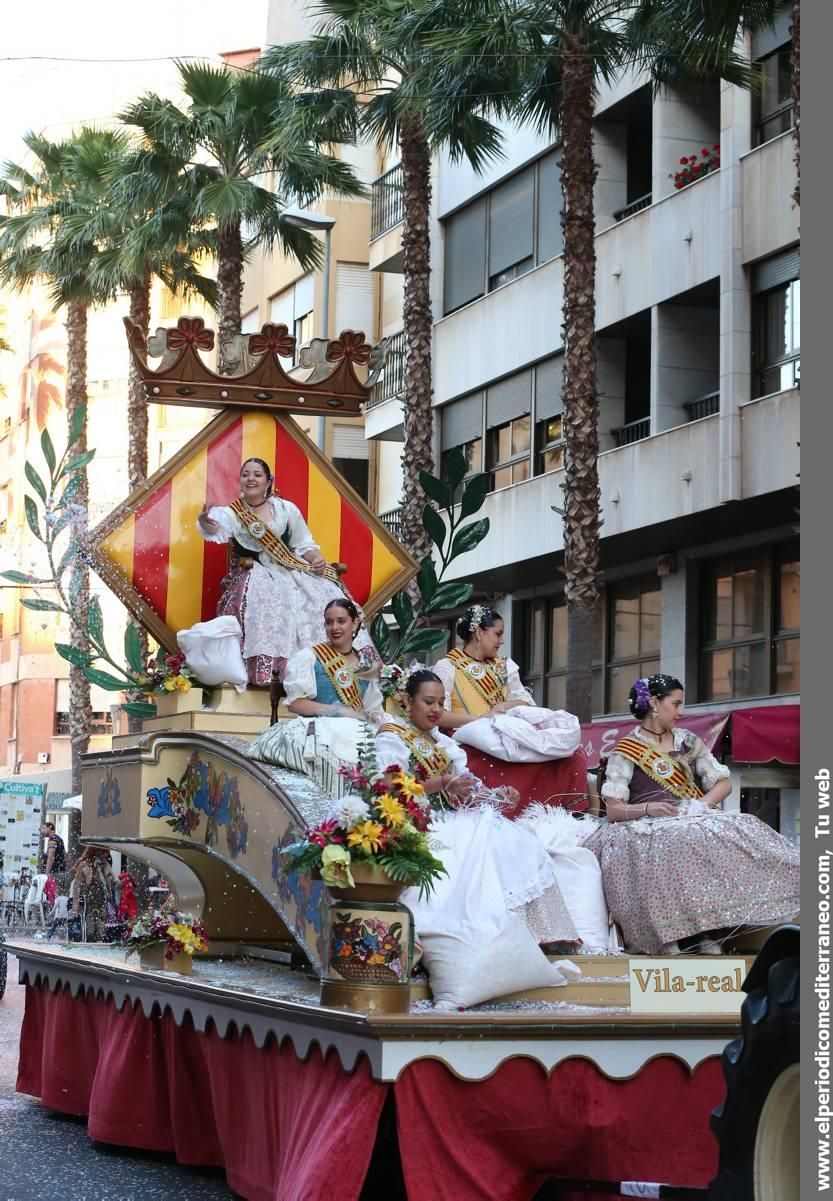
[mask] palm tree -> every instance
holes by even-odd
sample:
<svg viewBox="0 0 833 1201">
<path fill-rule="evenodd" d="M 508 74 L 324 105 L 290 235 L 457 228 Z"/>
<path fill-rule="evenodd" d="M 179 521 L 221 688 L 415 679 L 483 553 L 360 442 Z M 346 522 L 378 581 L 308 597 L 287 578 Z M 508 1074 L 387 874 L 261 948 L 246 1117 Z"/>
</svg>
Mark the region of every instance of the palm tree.
<svg viewBox="0 0 833 1201">
<path fill-rule="evenodd" d="M 313 36 L 303 43 L 270 48 L 262 57 L 264 68 L 287 73 L 298 88 L 320 89 L 322 104 L 331 103 L 336 112 L 346 112 L 355 104 L 358 130 L 385 148 L 399 147 L 403 181 L 403 316 L 405 347 L 402 541 L 419 561 L 431 553 L 431 543 L 421 521 L 425 499 L 419 472 L 433 470 L 432 357 L 432 313 L 430 299 L 430 244 L 431 152 L 445 145 L 455 159 L 465 155 L 478 170 L 499 153 L 500 134 L 474 110 L 481 90 L 488 86 L 488 76 L 468 69 L 456 76 L 444 72 L 443 56 L 429 47 L 437 30 L 453 27 L 458 21 L 454 0 L 438 0 L 433 4 L 410 0 L 394 5 L 385 0 L 323 0 L 315 11 L 323 16 Z"/>
<path fill-rule="evenodd" d="M 221 367 L 223 345 L 240 332 L 243 263 L 256 246 L 278 247 L 295 257 L 304 269 L 317 265 L 320 252 L 315 237 L 282 219 L 286 207 L 313 202 L 327 189 L 348 196 L 364 192 L 348 166 L 323 151 L 310 122 L 299 111 L 286 77 L 277 72 L 239 71 L 200 64 L 178 63 L 180 85 L 189 102 L 184 109 L 154 94 L 146 94 L 121 114 L 121 119 L 141 132 L 147 170 L 152 162 L 180 162 L 179 185 L 188 202 L 194 234 L 216 232 L 217 281 Z M 152 199 L 159 172 L 149 171 Z"/>
<path fill-rule="evenodd" d="M 67 350 L 65 403 L 72 458 L 86 451 L 87 357 L 87 318 L 89 306 L 99 301 L 90 279 L 97 250 L 94 242 L 71 237 L 64 222 L 97 203 L 104 165 L 113 153 L 114 134 L 85 126 L 73 137 L 57 144 L 31 132 L 23 139 L 34 161 L 29 167 L 7 163 L 0 169 L 0 193 L 6 200 L 6 215 L 0 218 L 0 283 L 20 291 L 39 282 L 46 283 L 53 309 L 66 311 Z M 92 718 L 89 682 L 78 665 L 70 664 L 70 732 L 73 791 L 81 791 L 81 756 L 88 748 Z M 87 529 L 87 476 L 85 470 L 78 472 L 78 485 L 73 497 L 71 536 L 77 545 Z M 70 589 L 76 611 L 86 614 L 89 608 L 89 570 L 78 557 L 73 567 Z M 83 653 L 90 649 L 82 627 L 71 624 L 70 643 Z"/>
</svg>

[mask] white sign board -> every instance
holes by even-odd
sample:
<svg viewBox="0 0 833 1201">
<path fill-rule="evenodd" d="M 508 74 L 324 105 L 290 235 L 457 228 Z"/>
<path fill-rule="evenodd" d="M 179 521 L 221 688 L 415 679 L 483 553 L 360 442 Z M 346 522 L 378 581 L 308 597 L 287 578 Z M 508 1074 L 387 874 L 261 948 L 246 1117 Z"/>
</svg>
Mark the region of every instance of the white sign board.
<svg viewBox="0 0 833 1201">
<path fill-rule="evenodd" d="M 44 810 L 46 786 L 42 783 L 32 783 L 21 780 L 2 780 L 0 784 L 0 852 L 4 857 L 4 873 L 6 877 L 19 875 L 24 867 L 35 873 L 37 869 L 41 841 L 40 828 L 44 818 Z"/>
<path fill-rule="evenodd" d="M 632 1013 L 650 1015 L 738 1015 L 745 996 L 741 987 L 747 971 L 746 959 L 723 957 L 680 957 L 672 959 L 630 959 L 629 964 L 630 1006 Z"/>
</svg>

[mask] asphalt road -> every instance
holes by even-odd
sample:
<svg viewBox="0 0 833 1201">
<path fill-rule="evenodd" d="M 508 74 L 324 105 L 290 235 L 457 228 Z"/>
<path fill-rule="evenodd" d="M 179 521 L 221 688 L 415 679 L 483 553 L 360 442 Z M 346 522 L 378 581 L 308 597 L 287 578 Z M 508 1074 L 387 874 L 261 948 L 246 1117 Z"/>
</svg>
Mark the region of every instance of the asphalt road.
<svg viewBox="0 0 833 1201">
<path fill-rule="evenodd" d="M 179 1166 L 171 1156 L 139 1153 L 95 1143 L 88 1137 L 84 1120 L 60 1116 L 40 1107 L 37 1101 L 15 1092 L 19 1035 L 24 1009 L 24 988 L 17 983 L 17 962 L 10 957 L 6 995 L 0 1002 L 0 1201 L 163 1201 L 227 1201 L 238 1196 L 229 1189 L 221 1172 L 211 1169 L 196 1169 Z"/>
</svg>

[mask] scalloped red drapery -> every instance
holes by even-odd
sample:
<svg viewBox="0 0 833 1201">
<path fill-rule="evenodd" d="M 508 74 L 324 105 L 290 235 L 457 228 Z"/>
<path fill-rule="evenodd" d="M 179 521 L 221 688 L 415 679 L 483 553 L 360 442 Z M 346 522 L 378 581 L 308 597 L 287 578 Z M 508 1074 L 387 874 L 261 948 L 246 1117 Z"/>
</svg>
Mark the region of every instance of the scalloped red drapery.
<svg viewBox="0 0 833 1201">
<path fill-rule="evenodd" d="M 90 1137 L 106 1143 L 175 1154 L 180 1163 L 224 1167 L 231 1188 L 250 1201 L 359 1201 L 372 1157 L 384 1101 L 393 1091 L 403 1176 L 409 1201 L 531 1201 L 548 1176 L 598 1180 L 636 1179 L 703 1187 L 716 1173 L 717 1147 L 709 1128 L 709 1113 L 722 1099 L 724 1087 L 718 1058 L 708 1059 L 693 1072 L 668 1055 L 650 1061 L 630 1080 L 609 1080 L 586 1058 L 567 1059 L 548 1075 L 535 1060 L 511 1058 L 485 1081 L 458 1080 L 440 1061 L 423 1060 L 409 1066 L 393 1085 L 373 1080 L 366 1059 L 360 1058 L 353 1073 L 345 1072 L 334 1052 L 323 1058 L 316 1045 L 302 1062 L 287 1039 L 280 1048 L 272 1040 L 260 1051 L 247 1033 L 226 1039 L 196 1032 L 188 1019 L 178 1028 L 170 1012 L 145 1018 L 140 1006 L 117 1009 L 111 999 L 28 985 L 21 1041 L 17 1091 L 37 1096 L 48 1109 L 87 1117 Z"/>
</svg>

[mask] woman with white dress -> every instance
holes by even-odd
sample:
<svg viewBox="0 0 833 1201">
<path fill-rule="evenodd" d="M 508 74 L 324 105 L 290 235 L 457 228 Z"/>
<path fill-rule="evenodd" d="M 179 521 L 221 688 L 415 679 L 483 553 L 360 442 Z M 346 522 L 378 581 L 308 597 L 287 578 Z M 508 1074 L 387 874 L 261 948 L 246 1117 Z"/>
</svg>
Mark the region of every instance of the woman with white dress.
<svg viewBox="0 0 833 1201">
<path fill-rule="evenodd" d="M 332 599 L 349 596 L 332 567 L 325 560 L 297 506 L 273 494 L 274 476 L 265 460 L 252 457 L 243 464 L 240 475 L 241 497 L 230 505 L 211 507 L 200 512 L 196 525 L 205 541 L 231 544 L 230 570 L 223 580 L 216 616 L 236 616 L 243 632 L 242 650 L 250 685 L 269 686 L 275 674 L 282 676 L 288 659 L 298 651 L 321 641 L 325 633 L 322 618 L 325 605 Z M 373 645 L 363 628 L 355 639 L 357 647 Z"/>
<path fill-rule="evenodd" d="M 637 680 L 629 692 L 630 709 L 640 724 L 616 745 L 609 757 L 602 792 L 608 818 L 586 844 L 599 857 L 610 913 L 622 930 L 626 949 L 643 954 L 667 953 L 696 948 L 708 954 L 719 953 L 725 932 L 749 926 L 767 926 L 792 919 L 799 910 L 799 852 L 793 844 L 752 815 L 718 811 L 731 791 L 729 770 L 715 759 L 698 736 L 678 726 L 683 714 L 684 685 L 672 675 L 658 674 Z"/>
</svg>

